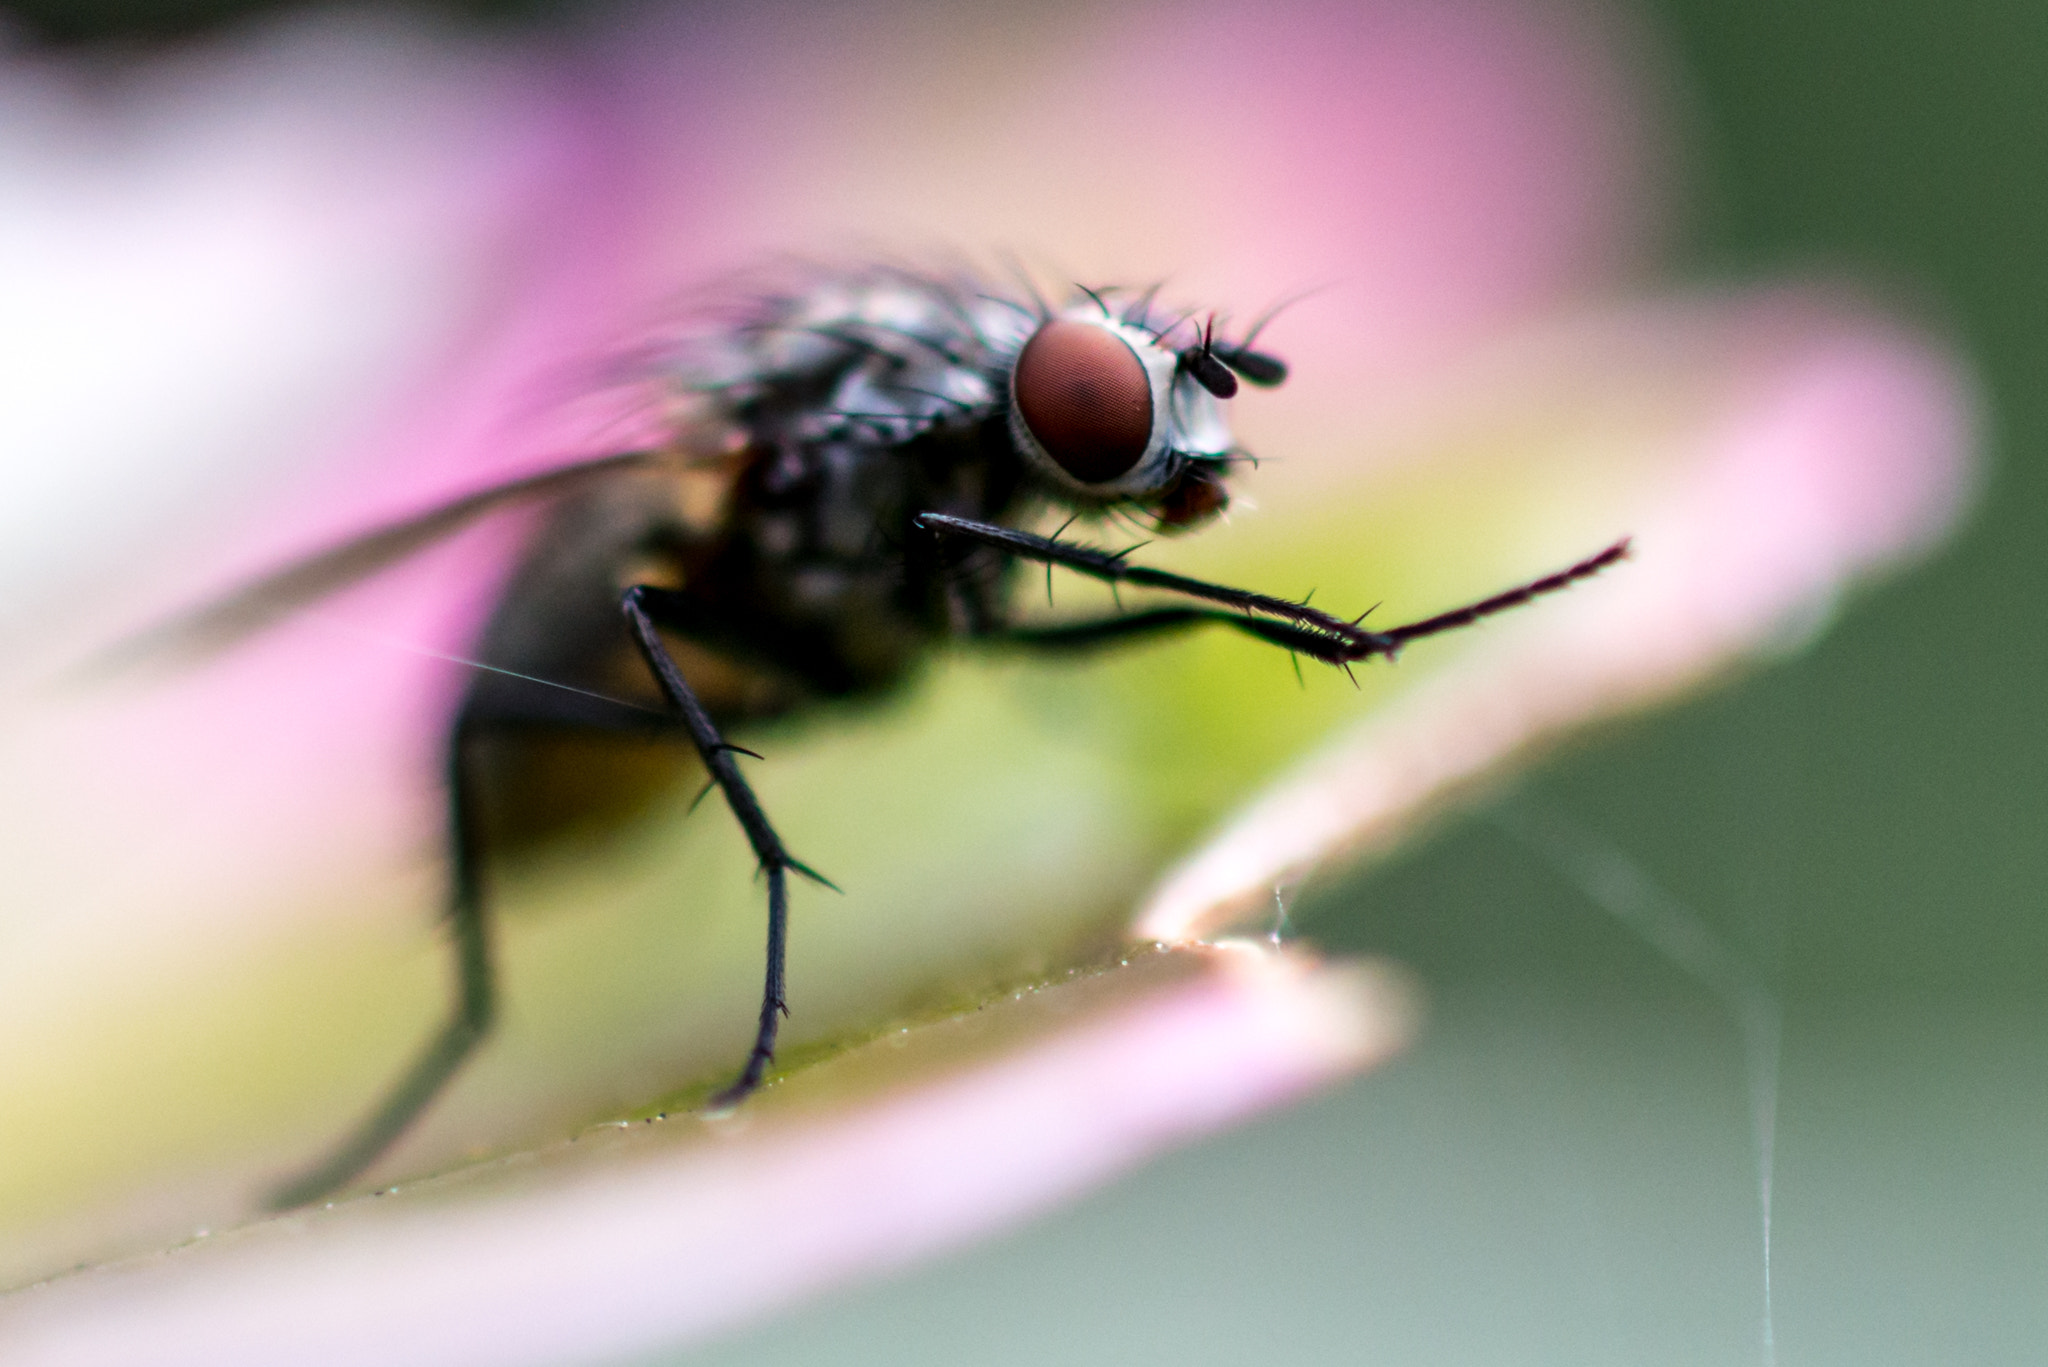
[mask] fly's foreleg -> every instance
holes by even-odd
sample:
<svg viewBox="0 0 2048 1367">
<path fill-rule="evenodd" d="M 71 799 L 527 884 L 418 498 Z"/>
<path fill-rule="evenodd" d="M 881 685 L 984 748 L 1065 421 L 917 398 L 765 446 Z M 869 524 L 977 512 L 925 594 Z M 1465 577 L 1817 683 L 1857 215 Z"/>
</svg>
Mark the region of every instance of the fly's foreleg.
<svg viewBox="0 0 2048 1367">
<path fill-rule="evenodd" d="M 1177 633 L 1190 628 L 1209 625 L 1225 626 L 1326 663 L 1343 664 L 1353 658 L 1351 640 L 1291 622 L 1280 622 L 1214 609 L 1171 607 L 1035 627 L 1008 628 L 982 637 L 990 643 L 1058 653 L 1083 653 Z"/>
<path fill-rule="evenodd" d="M 1390 657 L 1410 641 L 1461 627 L 1555 591 L 1602 571 L 1626 556 L 1629 542 L 1625 539 L 1558 572 L 1525 583 L 1485 599 L 1416 622 L 1376 632 L 1296 602 L 1128 563 L 1126 555 L 936 512 L 919 515 L 918 525 L 940 536 L 983 545 L 1009 555 L 1066 568 L 1112 584 L 1125 583 L 1161 589 L 1220 604 L 1249 616 L 1279 619 L 1270 625 L 1290 625 L 1306 633 L 1302 640 L 1322 643 L 1328 654 L 1300 645 L 1303 652 L 1340 664 L 1380 655 Z M 1266 632 L 1247 627 L 1257 636 Z"/>
<path fill-rule="evenodd" d="M 829 882 L 790 856 L 733 759 L 735 748 L 726 742 L 661 641 L 657 627 L 667 621 L 682 626 L 695 619 L 677 595 L 659 588 L 636 586 L 625 591 L 621 605 L 634 640 L 679 722 L 699 752 L 713 783 L 718 787 L 752 847 L 768 885 L 768 930 L 764 992 L 755 1040 L 741 1075 L 712 1101 L 716 1107 L 736 1103 L 757 1088 L 772 1060 L 781 1017 L 787 1014 L 784 982 L 788 910 L 787 875 L 793 871 L 830 886 Z"/>
</svg>

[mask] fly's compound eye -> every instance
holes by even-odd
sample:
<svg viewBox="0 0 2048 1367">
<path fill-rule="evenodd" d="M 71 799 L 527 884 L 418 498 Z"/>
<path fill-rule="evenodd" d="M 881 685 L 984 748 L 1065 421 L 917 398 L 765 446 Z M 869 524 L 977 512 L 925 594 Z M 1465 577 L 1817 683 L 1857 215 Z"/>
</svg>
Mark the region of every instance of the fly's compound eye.
<svg viewBox="0 0 2048 1367">
<path fill-rule="evenodd" d="M 1108 328 L 1073 319 L 1056 319 L 1041 326 L 1024 347 L 1014 367 L 1013 391 L 1017 414 L 1033 439 L 1066 474 L 1079 483 L 1093 485 L 1113 481 L 1133 470 L 1151 444 L 1154 422 L 1153 388 L 1148 370 L 1129 344 Z"/>
</svg>

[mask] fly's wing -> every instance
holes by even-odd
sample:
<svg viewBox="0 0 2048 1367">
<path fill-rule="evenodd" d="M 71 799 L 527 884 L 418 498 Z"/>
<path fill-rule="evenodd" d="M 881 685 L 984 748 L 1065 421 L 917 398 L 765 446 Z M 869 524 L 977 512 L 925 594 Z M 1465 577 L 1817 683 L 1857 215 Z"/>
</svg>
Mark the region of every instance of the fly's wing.
<svg viewBox="0 0 2048 1367">
<path fill-rule="evenodd" d="M 843 442 L 901 444 L 939 425 L 980 422 L 1000 399 L 993 355 L 1022 343 L 1017 309 L 960 281 L 885 267 L 817 275 L 792 291 L 755 298 L 742 319 L 670 354 L 648 357 L 648 373 L 672 399 L 703 399 L 725 415 L 748 412 L 747 425 L 773 441 L 810 445 Z M 648 468 L 700 466 L 725 460 L 716 420 L 694 428 L 684 420 L 674 447 L 587 460 L 477 491 L 317 552 L 115 645 L 86 662 L 85 675 L 103 677 L 140 666 L 191 664 L 219 653 L 328 594 L 362 580 L 497 511 L 576 494 L 615 475 Z"/>
<path fill-rule="evenodd" d="M 479 490 L 362 534 L 273 571 L 217 599 L 180 614 L 104 650 L 87 663 L 84 673 L 101 677 L 144 665 L 192 665 L 231 647 L 311 603 L 373 575 L 498 511 L 567 496 L 624 472 L 689 462 L 694 458 L 671 450 L 617 454 L 576 463 Z"/>
</svg>

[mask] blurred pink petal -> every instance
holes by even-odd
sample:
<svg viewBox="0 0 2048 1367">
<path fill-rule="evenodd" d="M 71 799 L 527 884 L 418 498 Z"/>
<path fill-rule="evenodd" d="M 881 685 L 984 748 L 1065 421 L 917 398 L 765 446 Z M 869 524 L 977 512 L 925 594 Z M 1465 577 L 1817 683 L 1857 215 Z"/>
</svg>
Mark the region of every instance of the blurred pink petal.
<svg viewBox="0 0 2048 1367">
<path fill-rule="evenodd" d="M 963 249 L 1049 255 L 1095 276 L 1160 277 L 1247 314 L 1309 286 L 1321 292 L 1275 325 L 1277 341 L 1302 356 L 1284 403 L 1251 420 L 1258 445 L 1301 468 L 1352 454 L 1306 415 L 1341 412 L 1352 425 L 1449 356 L 1634 260 L 1656 215 L 1655 125 L 1625 37 L 1573 6 L 1541 0 L 1334 5 L 1305 0 L 1251 22 L 1227 6 L 1113 7 L 1050 21 L 1022 10 L 877 3 L 789 20 L 775 11 L 649 15 L 578 50 L 481 54 L 431 47 L 404 30 L 311 25 L 194 66 L 188 99 L 206 122 L 232 130 L 247 86 L 316 92 L 288 161 L 294 231 L 350 225 L 366 203 L 384 256 L 425 242 L 443 271 L 422 278 L 438 309 L 408 340 L 416 373 L 375 426 L 358 421 L 342 461 L 316 427 L 275 462 L 315 467 L 298 491 L 230 524 L 177 507 L 154 536 L 134 536 L 119 612 L 66 613 L 73 631 L 36 637 L 77 651 L 277 562 L 435 497 L 623 439 L 616 412 L 565 402 L 667 292 L 778 251 Z M 148 832 L 118 867 L 71 854 L 38 893 L 129 917 L 275 918 L 275 897 L 220 897 L 255 850 L 275 885 L 316 883 L 404 852 L 432 821 L 434 748 L 459 674 L 419 648 L 460 652 L 493 597 L 517 523 L 481 528 L 388 582 L 372 583 L 112 718 L 95 711 L 44 717 L 8 757 L 16 770 L 52 776 L 7 814 L 28 847 L 60 851 L 94 826 Z M 336 637 L 360 623 L 388 648 L 336 651 Z M 1078 158 L 1108 126 L 1129 155 Z M 110 794 L 94 756 L 118 757 L 127 781 Z M 260 742 L 222 748 L 226 723 Z M 242 833 L 231 856 L 209 832 Z M 332 182 L 304 168 L 340 164 Z"/>
<path fill-rule="evenodd" d="M 161 536 L 145 593 L 174 598 L 442 492 L 622 437 L 565 399 L 662 291 L 774 251 L 1014 249 L 1094 278 L 1155 278 L 1248 315 L 1306 285 L 1330 287 L 1274 324 L 1274 347 L 1300 360 L 1285 395 L 1246 412 L 1252 444 L 1288 458 L 1274 491 L 1333 498 L 1388 455 L 1359 436 L 1412 419 L 1418 391 L 1511 405 L 1527 395 L 1459 391 L 1474 356 L 1634 267 L 1659 219 L 1656 122 L 1623 34 L 1583 11 L 1537 0 L 1362 5 L 1150 6 L 1043 15 L 1026 7 L 886 6 L 656 15 L 563 52 L 420 58 L 441 81 L 352 89 L 392 130 L 348 164 L 357 200 L 411 185 L 431 207 L 401 224 L 465 266 L 406 343 L 419 379 L 339 444 L 372 454 L 344 466 L 317 440 L 284 457 L 321 467 L 248 536 Z M 938 1082 L 832 1102 L 833 1063 L 794 1076 L 720 1143 L 686 1121 L 480 1170 L 81 1277 L 0 1307 L 0 1342 L 19 1360 L 549 1361 L 631 1351 L 707 1332 L 833 1280 L 931 1251 L 1103 1179 L 1153 1150 L 1375 1060 L 1400 1039 L 1399 1002 L 1335 976 L 1249 956 L 1065 1027 L 1049 1018 L 1031 1045 Z M 1693 395 L 1662 447 L 1628 453 L 1639 487 L 1581 513 L 1638 539 L 1626 569 L 1473 638 L 1431 678 L 1251 810 L 1161 887 L 1139 929 L 1167 940 L 1206 936 L 1308 864 L 1381 841 L 1454 788 L 1575 722 L 1655 700 L 1813 624 L 1850 580 L 1936 537 L 1968 492 L 1969 394 L 1947 359 L 1876 318 L 1839 305 L 1786 296 L 1613 313 L 1538 383 Z M 0 739 L 19 784 L 0 827 L 21 854 L 10 876 L 44 912 L 8 953 L 10 1002 L 45 1000 L 60 1019 L 71 968 L 123 959 L 156 970 L 225 921 L 422 913 L 434 894 L 406 859 L 431 827 L 433 732 L 457 678 L 446 664 L 389 649 L 336 655 L 331 624 L 309 619 L 117 713 L 53 703 Z M 372 584 L 336 608 L 405 641 L 457 643 L 487 601 L 513 529 L 487 529 L 430 559 L 403 586 Z M 285 84 L 321 66 L 317 43 L 248 60 Z M 228 1182 L 209 1170 L 163 1208 L 217 1208 Z M 302 890 L 368 887 L 383 899 L 304 896 Z M 914 1032 L 910 1052 L 944 1046 L 943 1026 Z M 109 1236 L 162 1227 L 156 1211 Z M 132 831 L 115 860 L 97 838 Z"/>
<path fill-rule="evenodd" d="M 565 335 L 607 298 L 603 279 L 624 227 L 598 243 L 590 226 L 632 222 L 615 201 L 622 160 L 599 108 L 548 62 L 510 52 L 436 45 L 387 24 L 331 16 L 236 42 L 182 50 L 150 63 L 66 64 L 8 56 L 0 105 L 0 165 L 11 203 L 0 275 L 8 300 L 5 437 L 12 498 L 1 569 L 10 619 L 29 597 L 107 559 L 74 525 L 88 516 L 105 533 L 144 529 L 142 510 L 156 512 L 161 548 L 203 561 L 217 552 L 216 501 L 242 505 L 346 451 L 357 483 L 373 420 L 416 392 L 445 389 L 450 357 L 507 334 L 504 280 L 517 276 Z"/>
<path fill-rule="evenodd" d="M 1105 5 L 1050 14 L 1022 6 L 871 2 L 807 12 L 802 23 L 771 9 L 681 14 L 626 39 L 618 79 L 670 160 L 667 280 L 685 281 L 777 251 L 1016 252 L 1033 265 L 1098 281 L 1171 280 L 1175 292 L 1248 317 L 1302 290 L 1317 292 L 1273 337 L 1319 360 L 1289 386 L 1345 384 L 1348 404 L 1370 403 L 1500 327 L 1616 277 L 1648 254 L 1662 217 L 1665 157 L 1655 92 L 1621 15 L 1568 0 L 1288 1 L 1254 9 L 1223 3 Z"/>
<path fill-rule="evenodd" d="M 1144 962 L 1106 976 L 1156 980 L 1149 987 L 1112 984 L 1111 1006 L 1072 1018 L 1091 993 L 1087 982 L 990 1008 L 1051 1036 L 921 1086 L 878 1088 L 867 1079 L 859 1106 L 792 1114 L 759 1106 L 737 1134 L 711 1135 L 694 1119 L 605 1133 L 535 1156 L 543 1171 L 503 1164 L 319 1212 L 277 1220 L 156 1257 L 100 1269 L 15 1298 L 0 1319 L 0 1355 L 12 1364 L 285 1362 L 542 1365 L 605 1359 L 699 1338 L 853 1274 L 871 1275 L 1021 1217 L 1126 1169 L 1153 1152 L 1325 1084 L 1396 1050 L 1409 1030 L 1403 989 L 1384 973 L 1313 967 L 1297 956 L 1220 949 L 1190 978 Z M 914 1065 L 988 1023 L 969 1019 L 923 1030 L 904 1052 L 884 1042 L 816 1072 L 829 1090 L 835 1070 Z"/>
<path fill-rule="evenodd" d="M 7 604 L 35 625 L 12 639 L 7 669 L 20 681 L 26 660 L 76 654 L 175 606 L 433 492 L 574 449 L 556 392 L 618 335 L 644 222 L 646 158 L 574 71 L 537 54 L 431 45 L 415 32 L 336 16 L 139 71 L 125 102 L 95 102 L 88 73 L 25 66 L 9 97 L 68 152 L 16 170 L 52 243 L 20 272 L 36 292 L 62 287 L 51 314 L 78 313 L 69 252 L 92 287 L 118 293 L 123 320 L 146 340 L 127 361 L 123 331 L 96 317 L 95 354 L 68 356 L 41 315 L 15 316 L 32 357 L 12 421 L 42 422 L 51 438 L 15 447 L 20 476 L 53 488 L 12 505 L 36 534 L 9 538 L 10 552 L 52 544 L 16 581 Z M 78 938 L 82 921 L 238 914 L 233 897 L 165 898 L 167 886 L 228 887 L 227 869 L 267 850 L 272 872 L 362 861 L 360 837 L 397 847 L 417 832 L 425 804 L 363 796 L 411 790 L 439 722 L 449 671 L 414 653 L 325 651 L 321 627 L 258 642 L 222 670 L 173 680 L 123 711 L 49 708 L 0 738 L 11 772 L 40 776 L 0 802 L 14 836 L 54 861 L 26 861 L 15 882 L 40 905 L 67 908 L 26 929 Z M 517 530 L 504 526 L 466 544 L 440 597 L 379 584 L 357 597 L 356 609 L 399 640 L 459 640 L 494 586 L 475 550 Z M 183 394 L 206 415 L 221 387 L 262 410 L 286 381 L 308 392 L 250 433 L 165 411 L 156 392 Z M 119 593 L 78 594 L 64 558 L 122 570 Z M 272 372 L 278 333 L 318 358 L 316 377 Z M 130 833 L 123 860 L 93 858 L 91 845 L 109 825 Z M 219 319 L 252 319 L 227 356 L 206 344 Z M 221 746 L 223 719 L 267 737 L 262 746 Z M 383 348 L 379 366 L 344 365 L 367 332 Z M 158 466 L 182 472 L 190 486 L 167 496 Z M 83 375 L 93 386 L 64 408 L 65 379 Z M 277 498 L 278 470 L 299 472 L 294 497 Z M 109 402 L 108 365 L 135 391 Z M 110 793 L 105 766 L 118 764 L 126 781 Z M 238 851 L 208 836 L 235 829 Z"/>
</svg>

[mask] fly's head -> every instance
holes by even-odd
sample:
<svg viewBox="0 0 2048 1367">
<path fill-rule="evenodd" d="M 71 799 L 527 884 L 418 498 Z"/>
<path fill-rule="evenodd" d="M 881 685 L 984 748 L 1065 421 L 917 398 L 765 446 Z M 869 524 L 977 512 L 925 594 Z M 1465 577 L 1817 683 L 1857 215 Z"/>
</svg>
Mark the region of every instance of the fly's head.
<svg viewBox="0 0 2048 1367">
<path fill-rule="evenodd" d="M 1251 347 L 1252 336 L 1234 344 L 1215 337 L 1213 319 L 1197 327 L 1187 318 L 1161 328 L 1151 319 L 1149 294 L 1118 310 L 1107 296 L 1085 290 L 1083 301 L 1042 318 L 1018 352 L 1009 377 L 1009 430 L 1026 463 L 1064 501 L 1083 506 L 1142 508 L 1168 533 L 1198 525 L 1223 511 L 1229 501 L 1224 477 L 1241 454 L 1234 447 L 1223 406 L 1243 382 L 1269 387 L 1285 380 L 1285 364 Z"/>
</svg>

